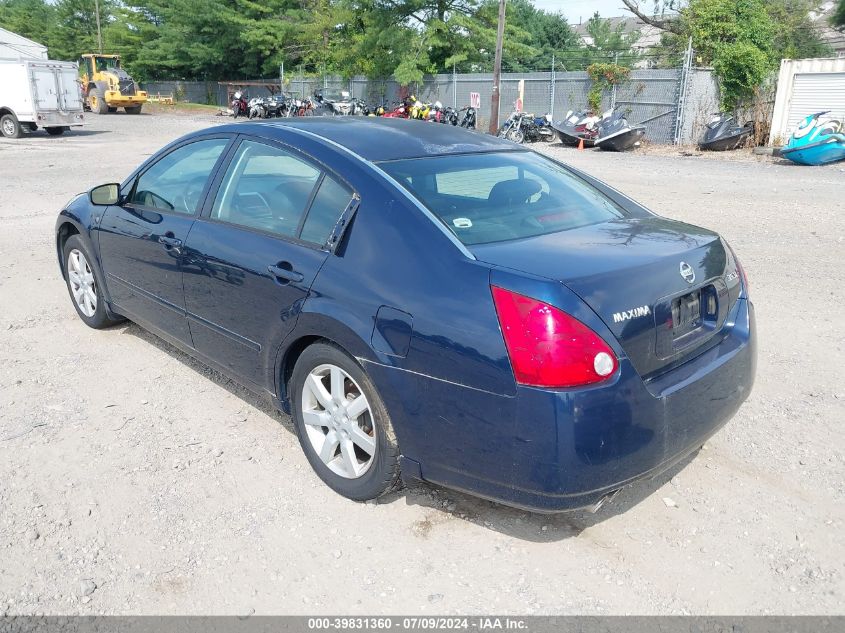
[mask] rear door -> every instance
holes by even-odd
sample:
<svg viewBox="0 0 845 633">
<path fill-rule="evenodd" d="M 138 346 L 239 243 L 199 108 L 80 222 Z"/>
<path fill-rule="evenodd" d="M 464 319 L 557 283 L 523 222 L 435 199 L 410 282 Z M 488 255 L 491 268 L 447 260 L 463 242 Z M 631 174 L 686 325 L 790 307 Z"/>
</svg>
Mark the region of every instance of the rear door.
<svg viewBox="0 0 845 633">
<path fill-rule="evenodd" d="M 184 271 L 186 305 L 192 337 L 196 348 L 237 375 L 257 385 L 272 388 L 271 380 L 277 349 L 293 327 L 313 281 L 329 253 L 327 241 L 339 217 L 353 201 L 353 191 L 335 175 L 328 174 L 316 163 L 292 149 L 257 139 L 244 138 L 218 176 L 215 195 L 207 200 L 203 217 L 197 221 L 188 239 Z"/>
<path fill-rule="evenodd" d="M 30 66 L 31 70 L 31 79 L 35 88 L 35 109 L 39 111 L 50 111 L 59 109 L 59 92 L 55 74 L 53 68 L 38 64 L 34 64 Z"/>
<path fill-rule="evenodd" d="M 175 148 L 144 169 L 130 184 L 123 203 L 106 209 L 99 228 L 99 242 L 102 264 L 111 299 L 126 316 L 188 344 L 192 344 L 185 314 L 182 271 L 185 254 L 184 245 L 206 194 L 211 178 L 231 139 L 231 135 L 220 135 L 191 141 Z"/>
<path fill-rule="evenodd" d="M 59 87 L 60 97 L 60 103 L 63 109 L 67 111 L 73 111 L 82 110 L 83 106 L 81 100 L 80 87 L 77 78 L 77 73 L 73 68 L 65 67 L 61 67 L 56 70 L 57 76 L 57 83 Z"/>
</svg>

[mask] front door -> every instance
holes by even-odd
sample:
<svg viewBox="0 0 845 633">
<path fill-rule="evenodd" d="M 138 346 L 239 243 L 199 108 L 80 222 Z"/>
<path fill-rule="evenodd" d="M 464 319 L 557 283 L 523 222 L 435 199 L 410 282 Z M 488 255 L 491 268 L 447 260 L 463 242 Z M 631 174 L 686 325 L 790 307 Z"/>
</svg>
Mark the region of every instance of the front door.
<svg viewBox="0 0 845 633">
<path fill-rule="evenodd" d="M 272 388 L 272 373 L 280 344 L 292 329 L 313 281 L 328 255 L 327 240 L 338 218 L 352 199 L 351 189 L 293 150 L 251 139 L 243 139 L 220 178 L 215 198 L 206 203 L 208 210 L 195 224 L 188 239 L 184 270 L 186 306 L 192 336 L 196 349 L 226 367 L 233 373 L 261 387 Z"/>
<path fill-rule="evenodd" d="M 186 320 L 181 268 L 185 244 L 215 167 L 231 139 L 227 136 L 194 141 L 178 147 L 144 170 L 134 181 L 124 203 L 106 209 L 99 228 L 99 244 L 103 270 L 111 299 L 122 314 L 191 345 L 190 332 Z"/>
</svg>

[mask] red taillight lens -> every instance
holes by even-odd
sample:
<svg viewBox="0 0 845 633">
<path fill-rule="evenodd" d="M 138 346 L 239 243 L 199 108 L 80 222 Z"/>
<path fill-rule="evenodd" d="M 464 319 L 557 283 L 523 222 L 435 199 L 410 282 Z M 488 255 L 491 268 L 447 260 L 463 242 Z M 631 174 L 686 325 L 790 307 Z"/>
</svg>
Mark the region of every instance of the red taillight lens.
<svg viewBox="0 0 845 633">
<path fill-rule="evenodd" d="M 598 335 L 581 322 L 559 309 L 535 299 L 495 286 L 491 287 L 498 318 L 515 376 L 518 383 L 525 385 L 557 388 L 583 386 L 604 381 L 614 374 L 618 367 L 618 361 L 613 351 Z"/>
</svg>

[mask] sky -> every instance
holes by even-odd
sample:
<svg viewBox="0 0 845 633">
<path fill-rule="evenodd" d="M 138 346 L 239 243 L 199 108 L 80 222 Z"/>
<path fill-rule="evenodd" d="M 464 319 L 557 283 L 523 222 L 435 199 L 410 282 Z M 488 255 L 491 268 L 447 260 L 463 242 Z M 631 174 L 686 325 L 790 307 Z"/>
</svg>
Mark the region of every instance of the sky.
<svg viewBox="0 0 845 633">
<path fill-rule="evenodd" d="M 610 17 L 630 14 L 623 9 L 624 5 L 620 0 L 533 0 L 534 5 L 540 9 L 551 12 L 562 11 L 570 23 L 579 23 L 579 17 L 585 21 L 591 17 L 596 10 L 604 17 Z M 647 6 L 649 10 L 653 5 L 652 0 L 640 1 L 641 6 Z"/>
</svg>

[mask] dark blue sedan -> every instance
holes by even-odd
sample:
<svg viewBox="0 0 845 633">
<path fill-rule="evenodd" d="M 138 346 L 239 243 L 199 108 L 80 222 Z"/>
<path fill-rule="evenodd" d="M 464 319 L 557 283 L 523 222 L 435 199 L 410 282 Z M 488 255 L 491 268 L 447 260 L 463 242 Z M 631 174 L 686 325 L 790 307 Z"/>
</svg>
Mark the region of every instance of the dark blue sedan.
<svg viewBox="0 0 845 633">
<path fill-rule="evenodd" d="M 755 318 L 741 265 L 729 246 L 713 231 L 661 218 L 592 177 L 506 141 L 446 126 L 399 120 L 340 117 L 215 127 L 183 137 L 149 158 L 121 184 L 102 185 L 72 200 L 57 218 L 56 245 L 62 272 L 80 319 L 96 329 L 129 319 L 257 392 L 269 394 L 281 410 L 291 413 L 303 450 L 317 474 L 337 492 L 357 501 L 375 498 L 397 487 L 402 479 L 421 479 L 538 512 L 594 507 L 629 482 L 656 474 L 695 450 L 733 415 L 751 391 L 755 370 Z"/>
</svg>

